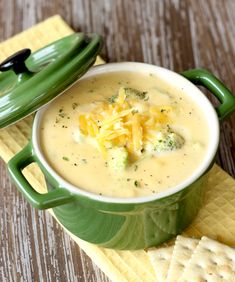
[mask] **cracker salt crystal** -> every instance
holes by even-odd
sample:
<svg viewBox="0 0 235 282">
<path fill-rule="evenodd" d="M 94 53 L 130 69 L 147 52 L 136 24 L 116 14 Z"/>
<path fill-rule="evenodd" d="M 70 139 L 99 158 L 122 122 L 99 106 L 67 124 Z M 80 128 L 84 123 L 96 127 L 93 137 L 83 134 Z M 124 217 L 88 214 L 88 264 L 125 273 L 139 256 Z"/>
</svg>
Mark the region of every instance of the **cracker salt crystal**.
<svg viewBox="0 0 235 282">
<path fill-rule="evenodd" d="M 158 282 L 162 282 L 166 279 L 169 266 L 172 255 L 173 250 L 173 246 L 169 246 L 167 247 L 153 248 L 148 250 L 148 254 L 150 258 L 151 263 L 154 269 L 157 279 Z"/>
<path fill-rule="evenodd" d="M 183 274 L 178 281 L 183 282 L 218 282 L 222 281 L 233 282 L 235 281 L 235 249 L 211 239 L 206 237 L 202 237 L 191 258 Z"/>
<path fill-rule="evenodd" d="M 190 258 L 199 242 L 199 240 L 198 239 L 194 239 L 181 236 L 177 236 L 174 247 L 172 256 L 171 261 L 168 272 L 166 282 L 176 282 L 182 274 L 184 270 L 184 269 L 188 263 Z"/>
</svg>

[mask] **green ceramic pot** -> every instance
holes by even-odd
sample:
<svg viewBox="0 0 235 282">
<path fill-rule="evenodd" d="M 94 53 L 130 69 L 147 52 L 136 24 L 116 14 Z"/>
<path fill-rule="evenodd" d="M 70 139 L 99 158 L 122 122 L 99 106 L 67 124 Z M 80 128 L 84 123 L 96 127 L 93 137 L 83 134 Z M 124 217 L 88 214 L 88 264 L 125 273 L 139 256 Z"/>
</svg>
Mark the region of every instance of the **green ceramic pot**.
<svg viewBox="0 0 235 282">
<path fill-rule="evenodd" d="M 190 224 L 197 214 L 202 204 L 207 178 L 207 173 L 213 164 L 219 141 L 219 119 L 223 119 L 235 110 L 235 98 L 227 88 L 214 76 L 205 70 L 189 70 L 180 75 L 165 69 L 147 64 L 135 63 L 115 63 L 95 67 L 86 74 L 84 78 L 97 75 L 102 73 L 122 71 L 141 72 L 150 72 L 177 87 L 180 85 L 199 105 L 206 115 L 210 124 L 211 137 L 209 149 L 202 163 L 191 176 L 179 185 L 159 194 L 146 197 L 122 199 L 96 195 L 73 186 L 60 177 L 49 165 L 42 153 L 40 145 L 40 134 L 39 129 L 45 108 L 39 111 L 36 115 L 33 126 L 31 142 L 7 164 L 11 175 L 21 192 L 33 207 L 40 209 L 47 209 L 52 208 L 57 218 L 63 226 L 75 235 L 84 240 L 105 247 L 119 249 L 142 249 L 157 245 L 171 238 L 180 233 Z M 48 190 L 47 194 L 38 194 L 22 174 L 22 170 L 32 162 L 37 162 L 45 176 Z M 215 110 L 209 101 L 204 95 L 193 83 L 205 86 L 216 96 L 221 103 L 219 107 Z"/>
<path fill-rule="evenodd" d="M 31 54 L 30 49 L 23 49 L 8 58 L 0 64 L 0 128 L 5 127 L 34 112 L 39 108 L 49 102 L 69 87 L 89 69 L 94 63 L 102 45 L 102 40 L 100 36 L 94 33 L 90 34 L 79 33 L 75 33 L 54 42 Z"/>
</svg>

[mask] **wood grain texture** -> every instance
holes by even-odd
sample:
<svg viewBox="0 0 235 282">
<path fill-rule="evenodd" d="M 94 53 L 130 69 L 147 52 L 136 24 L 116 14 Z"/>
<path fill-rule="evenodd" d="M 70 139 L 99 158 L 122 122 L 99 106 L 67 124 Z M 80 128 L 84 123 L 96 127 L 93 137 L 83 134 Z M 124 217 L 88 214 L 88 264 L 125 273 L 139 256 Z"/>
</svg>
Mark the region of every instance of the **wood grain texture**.
<svg viewBox="0 0 235 282">
<path fill-rule="evenodd" d="M 235 93 L 235 0 L 150 0 L 146 1 L 136 0 L 61 0 L 57 1 L 35 0 L 0 0 L 0 40 L 2 41 L 23 30 L 55 14 L 60 14 L 75 30 L 88 32 L 92 31 L 102 34 L 105 39 L 102 54 L 107 61 L 141 61 L 162 66 L 176 71 L 180 71 L 196 67 L 202 67 L 210 70 L 223 80 L 228 87 Z M 108 281 L 104 274 L 98 270 L 94 263 L 77 247 L 61 229 L 48 213 L 37 211 L 31 208 L 17 191 L 10 181 L 3 162 L 0 162 L 0 237 L 0 281 Z M 226 120 L 221 126 L 221 141 L 218 154 L 217 161 L 230 175 L 235 176 L 235 120 L 234 116 Z M 212 102 L 217 101 L 207 93 Z"/>
</svg>

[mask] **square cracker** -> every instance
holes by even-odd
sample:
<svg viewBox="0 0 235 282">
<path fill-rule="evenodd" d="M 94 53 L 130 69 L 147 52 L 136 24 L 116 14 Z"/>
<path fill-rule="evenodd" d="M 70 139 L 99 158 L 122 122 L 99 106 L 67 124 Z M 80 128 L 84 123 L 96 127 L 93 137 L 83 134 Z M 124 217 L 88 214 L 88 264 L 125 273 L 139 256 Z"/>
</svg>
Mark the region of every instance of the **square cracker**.
<svg viewBox="0 0 235 282">
<path fill-rule="evenodd" d="M 170 262 L 172 255 L 173 250 L 173 246 L 170 246 L 166 247 L 152 248 L 148 250 L 148 254 L 152 265 L 154 269 L 157 279 L 158 282 L 162 282 L 165 281 L 170 263 Z"/>
<path fill-rule="evenodd" d="M 195 250 L 182 276 L 178 281 L 183 282 L 200 282 L 204 281 L 211 282 L 218 282 L 222 281 L 233 282 L 235 281 L 235 249 L 206 237 L 202 237 L 202 238 Z"/>
<path fill-rule="evenodd" d="M 182 274 L 190 259 L 195 249 L 199 242 L 199 240 L 198 239 L 194 239 L 181 236 L 177 236 L 170 264 L 167 277 L 166 282 L 176 282 Z"/>
</svg>

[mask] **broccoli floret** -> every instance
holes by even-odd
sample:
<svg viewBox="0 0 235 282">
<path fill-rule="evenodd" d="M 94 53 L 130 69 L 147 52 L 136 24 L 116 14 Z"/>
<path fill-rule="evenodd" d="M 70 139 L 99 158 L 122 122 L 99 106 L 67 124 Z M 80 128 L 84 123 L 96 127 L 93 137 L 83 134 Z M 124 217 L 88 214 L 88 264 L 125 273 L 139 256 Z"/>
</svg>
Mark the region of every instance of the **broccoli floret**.
<svg viewBox="0 0 235 282">
<path fill-rule="evenodd" d="M 128 97 L 131 96 L 135 96 L 135 97 L 140 99 L 142 100 L 146 100 L 148 99 L 147 92 L 145 91 L 140 91 L 136 89 L 132 88 L 124 88 L 126 96 Z"/>
<path fill-rule="evenodd" d="M 108 98 L 108 102 L 111 104 L 115 103 L 119 93 L 124 90 L 126 97 L 128 98 L 132 96 L 133 97 L 135 97 L 139 99 L 147 101 L 149 97 L 148 98 L 147 92 L 143 91 L 139 91 L 139 90 L 133 88 L 121 87 L 118 92 L 118 94 L 112 95 L 112 96 Z"/>
<path fill-rule="evenodd" d="M 127 167 L 128 163 L 128 154 L 127 150 L 123 147 L 117 147 L 110 149 L 108 153 L 108 166 L 113 170 L 118 171 L 122 171 Z"/>
<path fill-rule="evenodd" d="M 115 103 L 116 99 L 117 99 L 117 95 L 112 95 L 112 96 L 108 98 L 108 102 L 111 104 Z"/>
<path fill-rule="evenodd" d="M 179 149 L 183 146 L 185 141 L 184 140 L 180 135 L 173 132 L 167 133 L 158 133 L 156 142 L 154 146 L 154 151 L 158 152 L 159 153 L 167 151 L 171 151 L 174 150 Z"/>
</svg>

